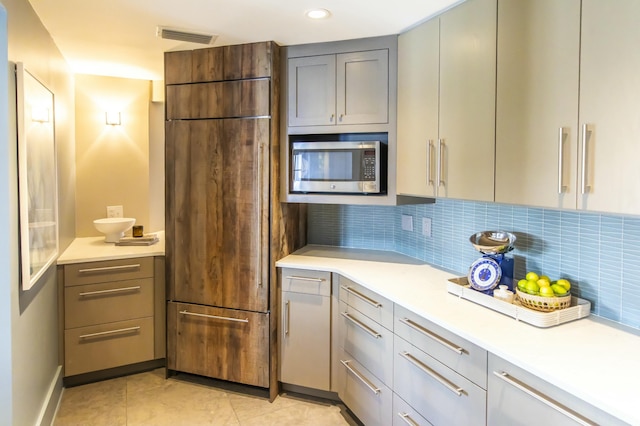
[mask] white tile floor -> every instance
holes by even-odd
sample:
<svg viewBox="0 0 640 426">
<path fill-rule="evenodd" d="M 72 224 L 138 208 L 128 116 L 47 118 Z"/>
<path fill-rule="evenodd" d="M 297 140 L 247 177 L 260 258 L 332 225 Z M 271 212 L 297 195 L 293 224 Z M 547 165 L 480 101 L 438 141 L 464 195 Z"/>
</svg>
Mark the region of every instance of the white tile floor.
<svg viewBox="0 0 640 426">
<path fill-rule="evenodd" d="M 290 425 L 329 426 L 356 425 L 354 421 L 346 411 L 343 405 L 329 401 L 313 399 L 297 395 L 282 394 L 272 403 L 264 398 L 217 388 L 177 376 L 165 380 L 165 369 L 157 369 L 152 371 L 65 389 L 54 422 L 54 426 L 143 425 L 147 426 L 176 425 L 264 426 L 273 425 L 283 426 Z"/>
</svg>

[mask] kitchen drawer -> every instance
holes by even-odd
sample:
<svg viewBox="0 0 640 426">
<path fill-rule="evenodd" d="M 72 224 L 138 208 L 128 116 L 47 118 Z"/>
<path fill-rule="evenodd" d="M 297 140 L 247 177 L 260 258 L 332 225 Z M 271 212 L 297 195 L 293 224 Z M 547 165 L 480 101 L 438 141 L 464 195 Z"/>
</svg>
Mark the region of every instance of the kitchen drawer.
<svg viewBox="0 0 640 426">
<path fill-rule="evenodd" d="M 392 405 L 393 397 L 391 389 L 384 384 L 363 366 L 346 353 L 342 352 L 338 362 L 338 396 L 352 412 L 357 416 L 359 420 L 367 426 L 389 426 L 392 422 Z"/>
<path fill-rule="evenodd" d="M 292 292 L 326 296 L 331 296 L 331 272 L 309 270 L 281 268 L 282 292 Z"/>
<path fill-rule="evenodd" d="M 548 425 L 561 426 L 594 425 L 598 424 L 610 426 L 627 424 L 600 409 L 581 400 L 567 392 L 512 364 L 490 353 L 489 358 L 488 400 L 487 425 L 515 424 L 526 426 Z"/>
<path fill-rule="evenodd" d="M 412 407 L 395 393 L 393 394 L 393 426 L 427 426 L 432 425 L 423 417 Z"/>
<path fill-rule="evenodd" d="M 64 279 L 65 287 L 72 286 L 113 281 L 118 281 L 153 277 L 154 273 L 153 265 L 154 261 L 154 257 L 143 257 L 141 258 L 135 258 L 73 264 L 68 264 L 64 266 Z"/>
<path fill-rule="evenodd" d="M 382 297 L 376 293 L 340 275 L 340 300 L 345 302 L 375 321 L 381 324 L 388 329 L 393 331 L 393 303 L 387 299 Z"/>
<path fill-rule="evenodd" d="M 169 302 L 167 308 L 168 335 L 167 362 L 169 369 L 225 380 L 263 387 L 269 387 L 269 314 L 181 303 Z"/>
<path fill-rule="evenodd" d="M 394 353 L 394 391 L 403 399 L 413 407 L 427 420 L 435 426 L 461 426 L 484 425 L 486 417 L 486 391 L 396 335 Z"/>
<path fill-rule="evenodd" d="M 345 303 L 340 301 L 339 345 L 351 356 L 387 385 L 391 387 L 393 383 L 393 333 Z"/>
<path fill-rule="evenodd" d="M 486 390 L 487 376 L 487 351 L 447 330 L 396 304 L 395 311 L 395 333 L 439 361 L 473 382 L 482 388 Z"/>
<path fill-rule="evenodd" d="M 65 288 L 65 328 L 67 329 L 144 317 L 154 316 L 154 282 L 152 277 L 143 279 L 120 281 L 69 287 Z"/>
<path fill-rule="evenodd" d="M 132 320 L 65 330 L 65 376 L 69 376 L 121 366 L 154 359 L 154 333 L 153 318 L 149 317 Z"/>
</svg>

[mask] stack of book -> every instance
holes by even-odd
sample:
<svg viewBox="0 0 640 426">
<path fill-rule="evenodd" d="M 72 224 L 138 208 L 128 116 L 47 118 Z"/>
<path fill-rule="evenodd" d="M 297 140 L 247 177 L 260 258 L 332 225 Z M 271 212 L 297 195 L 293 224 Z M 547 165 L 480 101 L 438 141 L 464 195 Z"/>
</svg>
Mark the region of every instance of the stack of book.
<svg viewBox="0 0 640 426">
<path fill-rule="evenodd" d="M 141 237 L 122 237 L 119 241 L 114 244 L 117 246 L 146 246 L 154 244 L 159 241 L 157 234 L 153 233 L 145 234 Z"/>
</svg>

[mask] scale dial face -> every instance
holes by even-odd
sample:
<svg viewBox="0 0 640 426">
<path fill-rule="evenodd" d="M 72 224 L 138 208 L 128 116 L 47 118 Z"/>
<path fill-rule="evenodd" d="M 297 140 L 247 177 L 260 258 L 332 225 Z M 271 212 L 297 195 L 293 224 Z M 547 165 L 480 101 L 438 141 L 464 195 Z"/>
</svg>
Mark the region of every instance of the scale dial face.
<svg viewBox="0 0 640 426">
<path fill-rule="evenodd" d="M 468 281 L 472 288 L 481 291 L 485 291 L 494 288 L 500 281 L 502 273 L 500 266 L 493 258 L 484 257 L 473 262 L 469 270 L 468 277 Z"/>
</svg>

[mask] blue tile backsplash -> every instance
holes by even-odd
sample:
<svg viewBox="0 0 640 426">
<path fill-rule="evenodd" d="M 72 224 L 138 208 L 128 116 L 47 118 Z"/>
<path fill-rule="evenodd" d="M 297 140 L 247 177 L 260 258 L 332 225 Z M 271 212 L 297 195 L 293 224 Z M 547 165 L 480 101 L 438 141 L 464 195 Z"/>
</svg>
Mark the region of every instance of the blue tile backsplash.
<svg viewBox="0 0 640 426">
<path fill-rule="evenodd" d="M 554 279 L 565 277 L 573 283 L 574 294 L 591 301 L 593 314 L 636 328 L 640 329 L 640 218 L 526 207 L 467 201 L 439 199 L 435 204 L 411 205 L 395 207 L 309 204 L 308 242 L 314 244 L 396 251 L 463 275 L 467 274 L 470 264 L 480 256 L 467 239 L 476 232 L 490 230 L 501 230 L 515 233 L 518 237 L 512 254 L 515 260 L 515 278 L 522 278 L 528 270 L 540 271 Z M 402 215 L 413 216 L 413 231 L 403 230 L 401 226 Z M 422 218 L 431 218 L 431 237 L 422 236 Z"/>
</svg>

